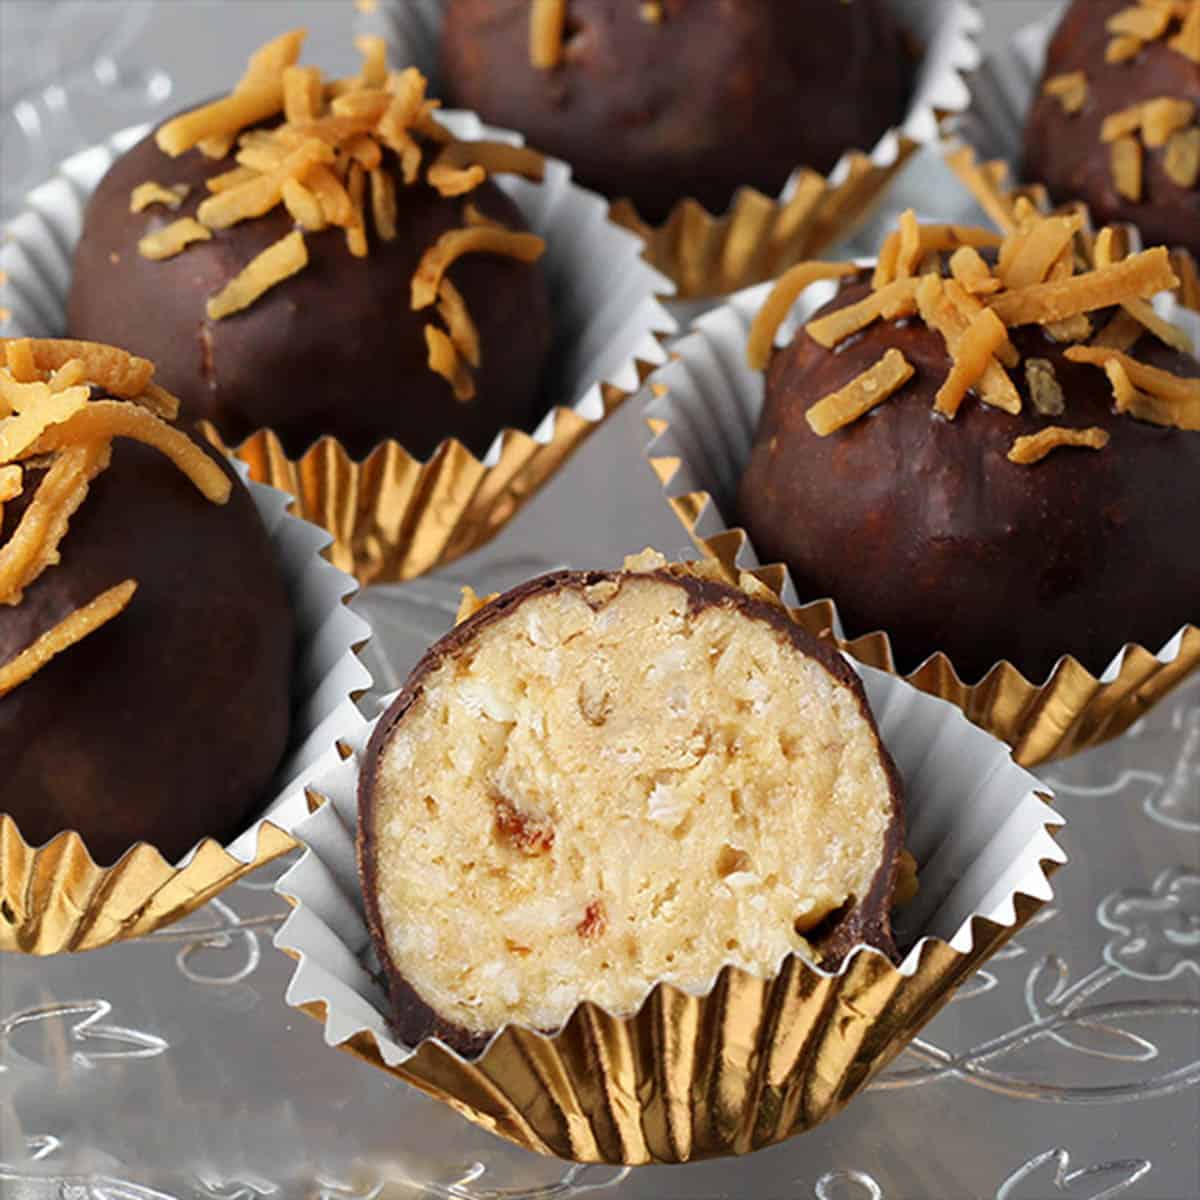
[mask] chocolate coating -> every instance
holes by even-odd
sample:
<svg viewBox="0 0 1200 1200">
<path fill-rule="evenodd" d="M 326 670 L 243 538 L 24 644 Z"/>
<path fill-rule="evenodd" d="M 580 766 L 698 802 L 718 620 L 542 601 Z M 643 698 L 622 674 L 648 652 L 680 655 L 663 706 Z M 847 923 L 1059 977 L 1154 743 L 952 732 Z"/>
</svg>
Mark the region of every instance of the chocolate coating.
<svg viewBox="0 0 1200 1200">
<path fill-rule="evenodd" d="M 195 149 L 172 161 L 149 135 L 113 164 L 90 200 L 75 257 L 68 307 L 69 336 L 116 344 L 157 362 L 157 381 L 182 398 L 184 418 L 209 418 L 227 441 L 236 443 L 262 427 L 277 431 L 289 456 L 297 457 L 323 434 L 339 439 L 353 458 L 363 458 L 379 443 L 392 437 L 417 458 L 427 458 L 446 437 L 455 437 L 481 455 L 502 427 L 530 428 L 545 410 L 540 383 L 552 336 L 547 288 L 539 267 L 496 255 L 466 255 L 446 273 L 462 294 L 480 335 L 482 363 L 474 373 L 477 395 L 467 403 L 456 401 L 448 381 L 428 368 L 424 326 L 432 321 L 442 327 L 434 308 L 412 312 L 409 285 L 420 258 L 442 233 L 465 224 L 463 213 L 468 202 L 513 229 L 526 228 L 516 206 L 491 182 L 467 196 L 446 200 L 423 183 L 408 188 L 397 178 L 398 237 L 388 244 L 377 237 L 368 218 L 370 252 L 364 259 L 351 256 L 340 228 L 305 235 L 310 264 L 241 312 L 214 322 L 206 318 L 204 305 L 258 253 L 293 230 L 284 207 L 229 228 L 165 261 L 146 260 L 137 250 L 138 239 L 182 217 L 192 216 L 207 194 L 204 181 L 233 167 L 232 159 L 212 161 Z M 184 205 L 174 212 L 157 205 L 135 215 L 128 212 L 132 188 L 147 181 L 190 186 Z"/>
<path fill-rule="evenodd" d="M 449 1021 L 432 1008 L 397 968 L 391 956 L 381 914 L 376 873 L 376 777 L 382 754 L 398 723 L 422 695 L 426 678 L 444 663 L 469 652 L 478 633 L 533 598 L 553 591 L 583 591 L 597 584 L 620 578 L 620 572 L 560 571 L 532 579 L 492 601 L 433 645 L 410 674 L 403 690 L 379 720 L 365 754 L 359 778 L 358 864 L 368 924 L 389 992 L 393 1028 L 400 1039 L 411 1046 L 434 1036 L 468 1057 L 479 1056 L 495 1032 L 475 1033 Z M 685 591 L 692 612 L 716 606 L 731 609 L 781 632 L 803 654 L 814 659 L 853 694 L 874 736 L 890 785 L 892 815 L 884 840 L 884 851 L 867 895 L 831 915 L 804 936 L 819 954 L 822 968 L 834 970 L 854 947 L 865 944 L 877 948 L 896 962 L 898 956 L 892 935 L 890 914 L 899 858 L 905 839 L 903 785 L 894 763 L 878 734 L 861 682 L 844 658 L 829 644 L 811 637 L 779 609 L 726 584 L 658 570 L 651 575 Z"/>
<path fill-rule="evenodd" d="M 40 575 L 17 606 L 0 606 L 0 661 L 7 661 L 76 609 L 127 578 L 138 580 L 138 590 L 124 612 L 59 656 L 0 700 L 0 809 L 12 815 L 27 842 L 40 845 L 64 830 L 77 830 L 97 863 L 112 863 L 136 841 L 148 841 L 174 862 L 205 835 L 227 840 L 260 805 L 288 742 L 293 616 L 265 529 L 246 488 L 237 481 L 226 506 L 213 505 L 161 454 L 135 443 L 117 441 L 111 466 L 94 481 L 61 546 L 61 562 Z M 5 506 L 0 543 L 10 535 L 34 492 L 32 479 L 22 497 Z"/>
<path fill-rule="evenodd" d="M 769 363 L 763 412 L 737 497 L 740 516 L 763 561 L 786 561 L 805 600 L 832 596 L 850 638 L 880 629 L 889 633 L 899 666 L 908 672 L 936 650 L 945 651 L 964 681 L 977 681 L 1000 659 L 1008 659 L 1033 681 L 1043 680 L 1061 655 L 1074 654 L 1089 670 L 1100 673 L 1128 640 L 1156 650 L 1200 612 L 1200 561 L 1185 532 L 1200 527 L 1200 434 L 1151 425 L 1114 412 L 1109 381 L 1099 368 L 1069 362 L 1038 326 L 1009 331 L 1022 358 L 1051 361 L 1066 397 L 1063 416 L 1041 416 L 1032 408 L 1022 370 L 1011 372 L 1025 403 L 1017 417 L 968 398 L 952 423 L 931 411 L 935 395 L 951 367 L 942 338 L 919 322 L 878 322 L 831 352 L 802 332 Z M 813 433 L 803 415 L 817 400 L 845 385 L 893 347 L 902 351 L 917 373 L 904 388 L 865 417 L 823 439 Z M 1104 428 L 1112 439 L 1105 450 L 1059 449 L 1035 466 L 1013 464 L 1005 457 L 1015 438 L 1051 425 Z M 1189 377 L 1200 377 L 1200 363 L 1145 336 L 1133 350 L 1143 362 Z M 822 313 L 861 299 L 870 289 L 865 277 L 850 281 Z"/>
<path fill-rule="evenodd" d="M 1143 149 L 1143 196 L 1140 203 L 1130 202 L 1116 191 L 1110 164 L 1110 146 L 1100 141 L 1100 130 L 1106 116 L 1150 99 L 1169 97 L 1192 101 L 1200 109 L 1200 67 L 1170 47 L 1166 38 L 1147 43 L 1136 57 L 1124 63 L 1106 64 L 1105 51 L 1112 36 L 1104 26 L 1114 14 L 1130 6 L 1125 0 L 1074 0 L 1054 36 L 1027 122 L 1024 146 L 1024 174 L 1029 180 L 1044 182 L 1057 202 L 1085 200 L 1097 225 L 1128 221 L 1139 227 L 1146 245 L 1183 246 L 1200 255 L 1200 187 L 1183 190 L 1165 171 L 1165 149 Z M 1048 77 L 1083 70 L 1088 81 L 1088 99 L 1079 114 L 1066 114 L 1057 98 L 1042 93 L 1042 85 Z"/>
<path fill-rule="evenodd" d="M 679 199 L 692 196 L 712 212 L 722 212 L 744 184 L 776 195 L 797 165 L 827 173 L 847 149 L 869 150 L 884 132 L 902 121 L 915 73 L 903 34 L 886 0 L 809 0 L 802 6 L 753 0 L 665 0 L 660 24 L 646 20 L 637 1 L 570 0 L 562 63 L 554 70 L 535 69 L 530 58 L 529 4 L 524 0 L 449 0 L 443 37 L 441 87 L 449 103 L 475 110 L 488 122 L 521 130 L 534 146 L 571 163 L 580 182 L 613 198 L 629 197 L 646 220 L 662 220 Z"/>
</svg>

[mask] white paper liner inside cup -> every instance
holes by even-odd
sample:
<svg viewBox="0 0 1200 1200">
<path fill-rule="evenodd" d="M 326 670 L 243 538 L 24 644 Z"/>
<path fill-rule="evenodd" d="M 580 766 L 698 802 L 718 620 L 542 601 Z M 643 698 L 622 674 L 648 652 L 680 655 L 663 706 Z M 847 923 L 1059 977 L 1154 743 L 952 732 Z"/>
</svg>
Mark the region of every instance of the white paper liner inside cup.
<svg viewBox="0 0 1200 1200">
<path fill-rule="evenodd" d="M 666 430 L 652 439 L 645 452 L 650 461 L 670 465 L 670 476 L 664 487 L 666 497 L 675 503 L 692 493 L 706 493 L 710 499 L 698 515 L 691 531 L 695 540 L 712 539 L 736 527 L 738 483 L 749 457 L 764 401 L 764 376 L 747 365 L 746 346 L 750 325 L 772 289 L 766 284 L 734 294 L 724 305 L 701 318 L 673 345 L 671 361 L 647 379 L 647 392 L 658 392 L 645 408 L 648 420 L 666 422 Z M 1047 755 L 1043 714 L 1030 710 L 1027 725 L 1002 730 L 989 724 L 980 712 L 976 718 L 1015 746 L 1019 761 L 1031 764 L 1084 747 L 1071 742 L 1070 721 L 1059 732 L 1064 745 Z M 809 287 L 797 300 L 777 335 L 777 344 L 786 344 L 806 321 L 835 294 L 838 284 L 824 280 Z M 1186 332 L 1200 347 L 1200 316 L 1165 294 L 1154 299 L 1155 310 Z M 933 655 L 908 677 L 927 690 L 938 690 L 946 680 Z M 1159 648 L 1150 648 L 1158 665 L 1169 669 L 1181 653 L 1186 626 Z M 1102 685 L 1117 681 L 1131 651 L 1129 644 L 1113 648 L 1113 657 L 1098 679 Z M 1043 697 L 1059 684 L 1070 685 L 1067 660 L 1060 660 L 1042 687 Z M 790 606 L 829 601 L 826 597 L 799 596 L 788 573 L 782 596 Z M 749 570 L 761 565 L 745 533 L 735 561 L 741 569 Z M 832 630 L 838 639 L 846 638 L 833 597 Z M 970 690 L 959 681 L 958 692 L 973 691 L 985 696 L 992 673 Z M 1035 699 L 1038 688 L 1022 681 Z M 859 259 L 860 266 L 874 266 L 873 260 Z M 873 630 L 855 630 L 855 636 L 871 634 Z M 1025 738 L 1039 749 L 1028 751 Z M 1014 710 L 1026 720 L 1021 704 Z"/>
<path fill-rule="evenodd" d="M 968 78 L 969 106 L 955 115 L 950 123 L 952 130 L 975 148 L 982 159 L 1002 159 L 1018 169 L 1022 158 L 1025 121 L 1033 102 L 1051 40 L 1066 7 L 1065 3 L 1056 3 L 1048 14 L 1023 29 L 1000 48 L 984 56 L 977 69 Z"/>
<path fill-rule="evenodd" d="M 1067 861 L 1049 832 L 1063 820 L 1042 798 L 1049 790 L 1012 761 L 1006 746 L 969 723 L 955 707 L 882 672 L 853 663 L 862 678 L 883 739 L 905 782 L 909 847 L 919 863 L 920 888 L 917 900 L 900 914 L 897 927 L 901 944 L 910 947 L 899 969 L 901 976 L 918 971 L 928 942 L 938 938 L 963 955 L 971 952 L 979 917 L 1011 929 L 1018 895 L 1044 902 L 1052 896 L 1045 865 Z M 329 802 L 302 823 L 295 832 L 309 849 L 275 887 L 293 903 L 293 910 L 275 938 L 275 945 L 298 960 L 286 996 L 288 1005 L 324 1011 L 324 1040 L 329 1047 L 349 1043 L 361 1053 L 368 1043 L 383 1066 L 402 1067 L 416 1051 L 396 1040 L 389 1027 L 387 996 L 374 975 L 377 968 L 366 924 L 355 854 L 358 764 L 372 731 L 366 727 L 355 736 L 353 757 L 340 763 L 313 785 Z M 883 956 L 864 946 L 850 954 L 835 975 L 844 976 L 861 955 Z"/>
<path fill-rule="evenodd" d="M 357 653 L 372 635 L 368 623 L 346 606 L 358 588 L 354 580 L 322 557 L 331 539 L 325 531 L 290 514 L 291 497 L 274 488 L 247 480 L 251 496 L 266 529 L 282 573 L 297 628 L 296 651 L 292 666 L 292 719 L 288 748 L 270 789 L 271 797 L 256 821 L 226 848 L 236 857 L 248 862 L 262 821 L 269 821 L 289 834 L 309 813 L 307 789 L 341 760 L 337 745 L 355 736 L 366 723 L 354 700 L 372 685 L 372 677 Z M 233 464 L 244 480 L 248 472 L 242 463 Z"/>
</svg>

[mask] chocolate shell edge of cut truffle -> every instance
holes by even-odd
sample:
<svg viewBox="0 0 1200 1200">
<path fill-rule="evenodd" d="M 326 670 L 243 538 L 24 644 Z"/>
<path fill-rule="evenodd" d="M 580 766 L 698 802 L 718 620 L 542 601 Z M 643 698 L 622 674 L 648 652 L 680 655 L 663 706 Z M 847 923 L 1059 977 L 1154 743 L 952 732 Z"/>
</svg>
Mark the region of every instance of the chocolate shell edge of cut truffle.
<svg viewBox="0 0 1200 1200">
<path fill-rule="evenodd" d="M 511 613 L 529 599 L 554 591 L 582 590 L 595 584 L 630 577 L 628 572 L 562 570 L 533 579 L 506 592 L 454 627 L 428 650 L 411 673 L 403 689 L 377 723 L 366 751 L 358 783 L 359 819 L 356 852 L 368 928 L 379 959 L 381 980 L 389 995 L 391 1028 L 400 1040 L 411 1047 L 434 1037 L 468 1059 L 479 1057 L 499 1031 L 474 1032 L 440 1015 L 396 968 L 391 958 L 379 908 L 374 854 L 375 822 L 374 784 L 380 758 L 396 726 L 422 694 L 425 677 L 471 642 L 477 632 Z M 730 585 L 690 575 L 653 570 L 644 575 L 684 590 L 692 613 L 708 607 L 730 606 L 749 618 L 762 621 L 783 634 L 804 655 L 814 660 L 853 694 L 874 737 L 890 787 L 892 815 L 885 834 L 882 859 L 866 898 L 845 912 L 844 907 L 823 919 L 806 937 L 820 953 L 818 969 L 835 972 L 854 947 L 865 945 L 882 953 L 893 963 L 899 958 L 893 938 L 890 916 L 905 833 L 904 787 L 898 771 L 879 733 L 862 684 L 854 670 L 831 644 L 812 637 L 775 606 L 755 598 Z M 543 1030 L 548 1037 L 558 1031 Z"/>
</svg>

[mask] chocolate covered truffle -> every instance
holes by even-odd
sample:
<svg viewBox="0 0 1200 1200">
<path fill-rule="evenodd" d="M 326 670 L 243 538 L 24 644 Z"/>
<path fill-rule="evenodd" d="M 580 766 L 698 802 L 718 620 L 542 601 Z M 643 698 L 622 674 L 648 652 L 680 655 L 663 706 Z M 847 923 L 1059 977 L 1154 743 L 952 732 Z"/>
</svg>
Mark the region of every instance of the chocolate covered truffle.
<svg viewBox="0 0 1200 1200">
<path fill-rule="evenodd" d="M 830 967 L 863 942 L 894 954 L 888 917 L 904 835 L 899 783 L 855 675 L 837 653 L 803 633 L 782 610 L 727 585 L 647 557 L 624 572 L 562 572 L 536 579 L 488 603 L 429 650 L 375 730 L 361 773 L 359 857 L 369 923 L 388 980 L 397 1034 L 410 1045 L 432 1035 L 469 1054 L 508 1022 L 553 1032 L 586 1000 L 617 1014 L 633 1013 L 659 980 L 693 991 L 708 990 L 726 963 L 770 977 L 793 952 Z"/>
<path fill-rule="evenodd" d="M 533 145 L 572 164 L 578 181 L 614 199 L 628 197 L 646 220 L 661 221 L 678 201 L 691 196 L 712 212 L 724 212 L 738 188 L 747 185 L 775 195 L 798 165 L 827 173 L 848 149 L 869 150 L 887 129 L 902 123 L 915 70 L 904 34 L 886 0 L 808 0 L 804 5 L 695 0 L 620 3 L 598 0 L 448 0 L 441 54 L 441 88 L 448 102 L 477 111 L 486 120 L 522 131 Z"/>
<path fill-rule="evenodd" d="M 1040 683 L 1064 654 L 1099 674 L 1127 641 L 1157 649 L 1200 612 L 1200 562 L 1187 532 L 1200 526 L 1200 368 L 1183 333 L 1157 316 L 1146 299 L 1176 283 L 1164 248 L 1122 258 L 1112 228 L 1092 237 L 1078 214 L 1043 217 L 1019 201 L 1012 231 L 1003 239 L 989 230 L 919 225 L 910 212 L 887 241 L 874 274 L 839 264 L 805 264 L 783 280 L 752 331 L 752 364 L 767 366 L 764 407 L 738 493 L 739 514 L 762 560 L 787 562 L 804 599 L 833 598 L 849 638 L 884 630 L 904 672 L 942 650 L 965 681 L 975 682 L 1002 659 Z M 836 297 L 783 347 L 770 350 L 775 326 L 806 281 L 848 273 Z"/>
<path fill-rule="evenodd" d="M 153 383 L 151 364 L 113 349 L 81 343 L 25 340 L 3 345 L 0 370 L 0 762 L 0 806 L 30 845 L 40 845 L 63 831 L 76 830 L 97 862 L 109 865 L 135 842 L 147 841 L 174 862 L 205 836 L 228 839 L 262 803 L 288 739 L 293 618 L 267 534 L 248 492 L 221 459 L 167 423 L 174 399 Z"/>
<path fill-rule="evenodd" d="M 1121 0 L 1073 0 L 1053 38 L 1025 133 L 1025 172 L 1029 179 L 1044 182 L 1057 201 L 1084 200 L 1098 222 L 1127 221 L 1137 225 L 1147 243 L 1181 246 L 1200 254 L 1200 4 Z"/>
<path fill-rule="evenodd" d="M 531 428 L 548 406 L 541 387 L 552 335 L 547 288 L 537 261 L 545 245 L 528 231 L 516 206 L 488 177 L 491 170 L 541 175 L 540 156 L 497 143 L 458 143 L 437 121 L 419 72 L 388 72 L 379 39 L 365 39 L 363 72 L 354 79 L 325 81 L 316 68 L 296 65 L 303 35 L 282 36 L 255 55 L 242 82 L 229 96 L 168 121 L 116 161 L 88 203 L 67 302 L 71 334 L 125 345 L 156 361 L 162 383 L 182 397 L 186 419 L 208 418 L 228 443 L 270 427 L 294 458 L 325 434 L 338 439 L 355 459 L 391 438 L 419 459 L 453 436 L 481 455 L 503 427 Z"/>
</svg>

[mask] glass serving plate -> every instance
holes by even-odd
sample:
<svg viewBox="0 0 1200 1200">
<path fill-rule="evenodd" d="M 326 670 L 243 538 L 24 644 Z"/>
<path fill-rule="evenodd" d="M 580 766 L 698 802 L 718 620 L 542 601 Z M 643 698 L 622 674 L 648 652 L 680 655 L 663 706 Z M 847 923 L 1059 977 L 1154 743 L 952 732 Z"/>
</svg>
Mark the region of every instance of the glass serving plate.
<svg viewBox="0 0 1200 1200">
<path fill-rule="evenodd" d="M 1055 903 L 965 987 L 918 1041 L 843 1115 L 806 1136 L 747 1158 L 674 1168 L 579 1167 L 538 1158 L 495 1139 L 398 1081 L 322 1044 L 321 1027 L 283 1003 L 293 964 L 270 945 L 286 906 L 271 888 L 286 864 L 276 864 L 234 887 L 194 916 L 143 941 L 56 960 L 0 956 L 0 1200 L 194 1200 L 561 1197 L 598 1193 L 619 1197 L 858 1200 L 993 1196 L 1003 1200 L 1196 1200 L 1200 1192 L 1200 691 L 1198 678 L 1169 698 L 1120 741 L 1043 771 L 1069 820 L 1062 842 L 1072 862 L 1055 877 Z M 334 71 L 354 67 L 352 0 L 321 3 L 246 0 L 28 3 L 0 2 L 0 212 L 10 216 L 27 190 L 67 155 L 138 119 L 152 119 L 212 90 L 213 63 L 231 78 L 252 48 L 285 26 L 308 25 L 316 61 Z M 691 549 L 640 455 L 648 435 L 632 404 L 615 416 L 493 544 L 449 569 L 402 586 L 372 589 L 356 605 L 377 627 L 370 660 L 382 694 L 396 686 L 419 653 L 451 623 L 462 583 L 491 592 L 558 565 L 608 566 L 648 544 L 682 557 Z M 993 38 L 1046 10 L 1044 4 L 1000 1 L 987 6 Z"/>
</svg>

